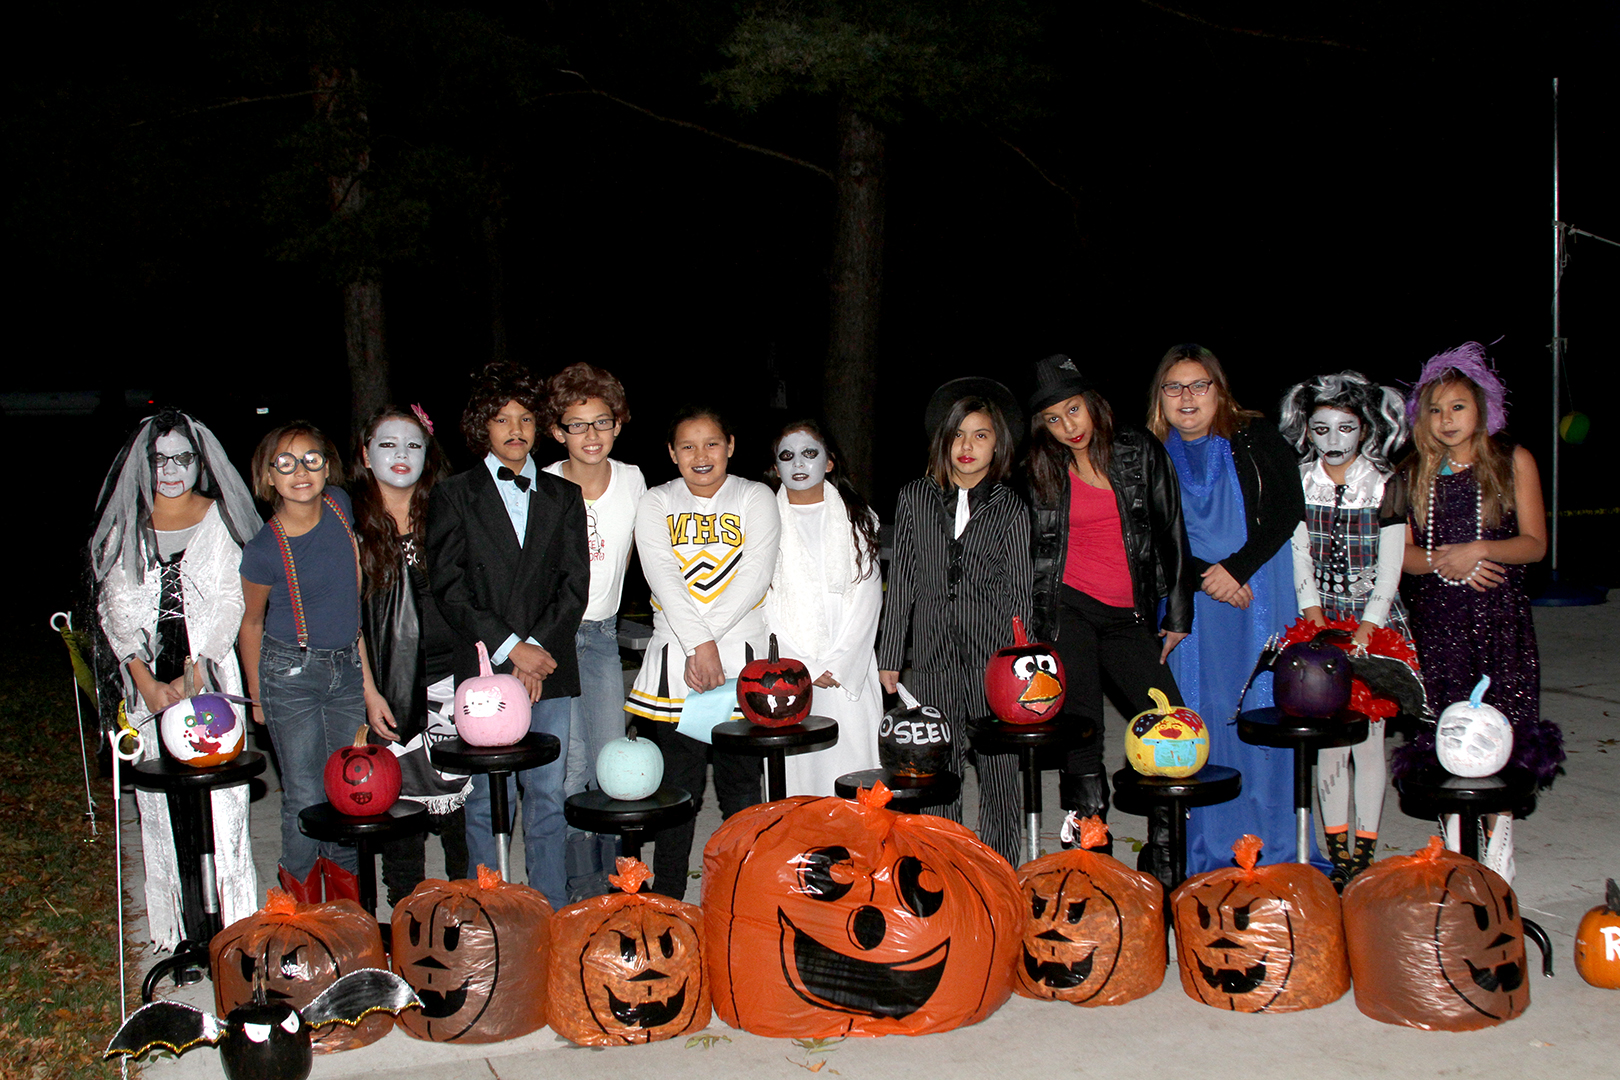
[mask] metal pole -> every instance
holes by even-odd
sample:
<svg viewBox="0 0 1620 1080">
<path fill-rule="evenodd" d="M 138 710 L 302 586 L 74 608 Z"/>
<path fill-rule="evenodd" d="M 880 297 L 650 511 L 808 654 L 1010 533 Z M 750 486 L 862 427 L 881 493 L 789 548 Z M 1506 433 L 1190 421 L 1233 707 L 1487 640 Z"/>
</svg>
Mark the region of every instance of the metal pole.
<svg viewBox="0 0 1620 1080">
<path fill-rule="evenodd" d="M 1551 513 L 1550 534 L 1550 566 L 1555 582 L 1558 570 L 1559 530 L 1560 378 L 1562 365 L 1561 302 L 1560 286 L 1563 262 L 1562 250 L 1565 230 L 1561 221 L 1559 191 L 1558 100 L 1558 78 L 1553 78 L 1553 187 L 1554 265 L 1552 315 L 1553 330 L 1552 351 L 1552 450 L 1550 462 Z"/>
</svg>

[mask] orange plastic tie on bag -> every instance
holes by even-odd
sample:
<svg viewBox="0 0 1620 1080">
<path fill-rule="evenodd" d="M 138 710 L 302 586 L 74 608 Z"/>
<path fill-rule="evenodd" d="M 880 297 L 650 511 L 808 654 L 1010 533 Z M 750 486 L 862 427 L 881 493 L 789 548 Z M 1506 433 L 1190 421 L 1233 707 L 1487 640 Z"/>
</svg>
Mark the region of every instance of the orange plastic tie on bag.
<svg viewBox="0 0 1620 1080">
<path fill-rule="evenodd" d="M 880 780 L 875 782 L 873 787 L 869 789 L 859 789 L 857 793 L 857 800 L 861 806 L 870 808 L 879 809 L 885 808 L 892 799 L 892 791 Z"/>
<path fill-rule="evenodd" d="M 1094 815 L 1079 822 L 1080 834 L 1080 848 L 1088 850 L 1101 847 L 1107 843 L 1109 838 L 1108 826 L 1099 817 Z"/>
<path fill-rule="evenodd" d="M 1256 876 L 1255 869 L 1263 844 L 1261 838 L 1252 834 L 1245 834 L 1233 845 L 1233 852 L 1238 865 L 1246 871 L 1246 876 L 1253 880 Z"/>
<path fill-rule="evenodd" d="M 1437 862 L 1445 849 L 1442 837 L 1432 834 L 1426 847 L 1417 853 L 1415 857 L 1431 862 Z"/>
<path fill-rule="evenodd" d="M 266 902 L 263 911 L 269 914 L 284 915 L 293 914 L 297 907 L 297 901 L 288 893 L 277 887 L 271 887 L 267 893 Z"/>
<path fill-rule="evenodd" d="M 494 889 L 504 883 L 498 870 L 492 870 L 481 863 L 477 868 L 477 882 L 479 889 L 484 890 Z"/>
<path fill-rule="evenodd" d="M 620 856 L 616 861 L 617 873 L 608 875 L 608 882 L 626 894 L 637 894 L 640 888 L 651 874 L 647 867 L 641 860 Z"/>
</svg>

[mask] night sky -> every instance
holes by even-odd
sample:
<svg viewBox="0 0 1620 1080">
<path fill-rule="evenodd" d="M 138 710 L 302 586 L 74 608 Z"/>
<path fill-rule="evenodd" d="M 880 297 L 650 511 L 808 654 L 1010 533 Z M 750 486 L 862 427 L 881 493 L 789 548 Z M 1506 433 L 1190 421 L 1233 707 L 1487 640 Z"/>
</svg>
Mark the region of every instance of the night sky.
<svg viewBox="0 0 1620 1080">
<path fill-rule="evenodd" d="M 1029 4 L 1044 26 L 1035 55 L 1049 73 L 1016 123 L 979 123 L 913 111 L 889 128 L 887 252 L 878 420 L 877 510 L 887 518 L 896 488 L 923 469 L 922 404 L 939 381 L 969 372 L 1003 377 L 1022 398 L 1031 361 L 1056 350 L 1073 354 L 1126 419 L 1140 423 L 1151 368 L 1169 345 L 1196 339 L 1223 357 L 1242 403 L 1272 413 L 1284 387 L 1307 376 L 1353 366 L 1380 380 L 1411 380 L 1427 356 L 1472 338 L 1489 344 L 1511 389 L 1510 429 L 1546 466 L 1551 445 L 1552 77 L 1560 74 L 1563 220 L 1620 241 L 1614 145 L 1620 118 L 1612 66 L 1619 6 L 1554 5 L 1490 22 L 1476 5 L 1372 5 L 1338 23 L 1300 24 L 1291 4 L 1185 3 L 1175 12 L 1136 0 L 1081 5 Z M 266 185 L 296 154 L 286 142 L 310 114 L 307 96 L 183 114 L 198 105 L 301 88 L 286 66 L 245 67 L 199 31 L 198 7 L 92 25 L 40 13 L 28 57 L 10 73 L 7 321 L 13 336 L 4 390 L 142 390 L 195 412 L 223 436 L 239 463 L 270 424 L 297 414 L 345 432 L 349 404 L 338 292 L 315 268 L 271 256 L 283 240 Z M 380 160 L 445 139 L 498 175 L 510 354 L 546 374 L 581 358 L 611 369 L 626 383 L 634 416 L 617 452 L 659 482 L 674 474 L 661 448 L 668 411 L 683 399 L 716 399 L 740 421 L 735 473 L 758 476 L 784 412 L 769 409 L 779 373 L 794 415 L 817 408 L 826 325 L 832 184 L 818 173 L 650 119 L 600 98 L 560 97 L 487 113 L 487 133 L 454 116 L 412 120 L 420 69 L 399 56 L 373 70 L 381 92 L 370 117 Z M 712 31 L 728 5 L 557 2 L 540 11 L 480 7 L 550 59 L 542 90 L 574 87 L 563 67 L 651 110 L 830 167 L 835 153 L 830 102 L 793 98 L 746 117 L 714 103 L 700 76 L 723 65 Z M 447 196 L 417 250 L 384 271 L 395 399 L 420 402 L 453 433 L 469 373 L 490 356 L 489 273 L 480 247 Z M 1588 443 L 1564 449 L 1564 508 L 1620 507 L 1601 463 L 1614 443 L 1603 402 L 1614 365 L 1620 248 L 1581 237 L 1572 248 L 1562 295 L 1569 374 L 1563 401 L 1593 416 Z M 8 554 L 40 561 L 39 612 L 68 604 L 77 588 L 73 547 L 87 531 L 95 487 L 140 410 L 89 417 L 1 417 L 10 443 L 40 454 L 69 431 L 83 466 L 50 483 L 46 519 L 8 533 Z M 1620 517 L 1581 517 L 1566 524 L 1564 568 L 1610 583 L 1595 553 Z M 1049 183 L 996 136 L 1015 144 L 1064 188 Z M 445 442 L 460 466 L 469 462 L 455 435 Z M 662 23 L 701 8 L 713 19 Z M 61 522 L 67 543 L 36 526 Z"/>
</svg>

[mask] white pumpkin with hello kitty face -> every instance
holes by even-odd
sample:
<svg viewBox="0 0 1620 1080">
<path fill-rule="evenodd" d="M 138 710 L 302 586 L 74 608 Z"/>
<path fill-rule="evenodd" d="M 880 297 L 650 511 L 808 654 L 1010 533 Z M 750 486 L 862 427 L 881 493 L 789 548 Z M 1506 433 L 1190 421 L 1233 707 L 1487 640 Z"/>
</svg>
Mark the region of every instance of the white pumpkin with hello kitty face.
<svg viewBox="0 0 1620 1080">
<path fill-rule="evenodd" d="M 454 705 L 454 721 L 458 734 L 465 743 L 475 746 L 508 746 L 517 743 L 529 731 L 530 705 L 528 693 L 519 679 L 510 674 L 494 674 L 485 645 L 480 641 L 476 646 L 480 664 L 480 675 L 463 681 L 457 686 Z"/>
</svg>

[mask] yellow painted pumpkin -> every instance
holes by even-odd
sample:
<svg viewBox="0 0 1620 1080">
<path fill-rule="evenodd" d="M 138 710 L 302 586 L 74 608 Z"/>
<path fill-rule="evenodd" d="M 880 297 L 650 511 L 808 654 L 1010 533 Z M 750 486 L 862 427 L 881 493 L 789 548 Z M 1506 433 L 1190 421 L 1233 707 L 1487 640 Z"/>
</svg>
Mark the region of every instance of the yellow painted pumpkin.
<svg viewBox="0 0 1620 1080">
<path fill-rule="evenodd" d="M 1183 706 L 1171 706 L 1166 695 L 1157 689 L 1150 689 L 1149 694 L 1157 707 L 1137 714 L 1132 720 L 1126 733 L 1126 756 L 1131 766 L 1142 775 L 1182 778 L 1195 774 L 1207 764 L 1209 753 L 1209 735 L 1202 719 L 1197 712 Z"/>
</svg>

